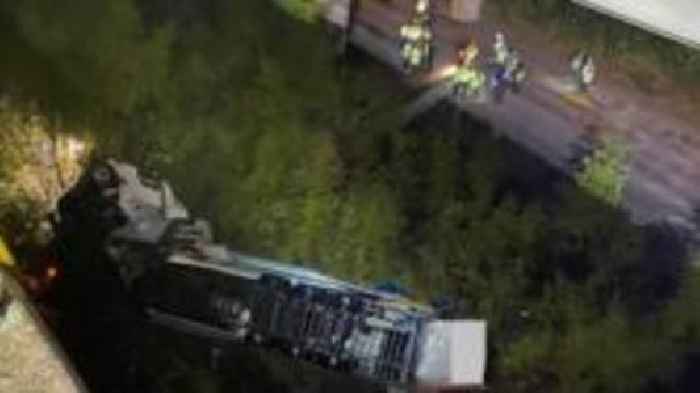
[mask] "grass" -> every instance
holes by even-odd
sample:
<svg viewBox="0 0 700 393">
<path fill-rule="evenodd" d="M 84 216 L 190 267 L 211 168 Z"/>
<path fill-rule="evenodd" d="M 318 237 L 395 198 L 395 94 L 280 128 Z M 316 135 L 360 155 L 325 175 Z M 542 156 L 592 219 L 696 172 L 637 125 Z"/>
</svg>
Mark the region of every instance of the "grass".
<svg viewBox="0 0 700 393">
<path fill-rule="evenodd" d="M 320 11 L 320 2 L 316 0 L 275 0 L 274 2 L 281 8 L 290 15 L 305 22 L 314 22 Z"/>
</svg>

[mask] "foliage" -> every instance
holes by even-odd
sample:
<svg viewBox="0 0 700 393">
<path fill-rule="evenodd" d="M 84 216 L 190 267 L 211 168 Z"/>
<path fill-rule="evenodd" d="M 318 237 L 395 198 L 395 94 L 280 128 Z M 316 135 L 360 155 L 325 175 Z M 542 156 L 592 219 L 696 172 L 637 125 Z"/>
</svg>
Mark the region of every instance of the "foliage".
<svg viewBox="0 0 700 393">
<path fill-rule="evenodd" d="M 67 134 L 58 124 L 52 124 L 35 106 L 18 103 L 9 96 L 5 96 L 0 99 L 0 186 L 0 230 L 10 235 L 14 243 L 41 241 L 45 235 L 39 224 L 52 209 L 61 194 L 80 174 L 82 162 L 92 148 L 84 133 Z"/>
<path fill-rule="evenodd" d="M 581 188 L 593 195 L 614 206 L 619 206 L 622 201 L 624 188 L 628 174 L 629 150 L 622 140 L 607 139 L 603 141 L 602 146 L 593 152 L 592 156 L 585 158 L 583 163 L 584 167 L 580 173 L 576 175 L 576 182 Z"/>
<path fill-rule="evenodd" d="M 580 392 L 598 391 L 603 392 L 636 392 L 643 387 L 649 375 L 653 375 L 660 358 L 660 342 L 651 335 L 640 334 L 637 327 L 630 332 L 630 325 L 619 316 L 613 315 L 591 323 L 575 324 L 564 336 L 552 337 L 552 330 L 546 330 L 529 335 L 518 341 L 513 347 L 507 359 L 506 369 L 516 373 L 516 378 L 528 380 L 530 384 L 547 391 Z"/>
<path fill-rule="evenodd" d="M 321 1 L 317 0 L 274 0 L 278 5 L 291 15 L 304 21 L 309 22 L 314 21 L 320 11 Z"/>
<path fill-rule="evenodd" d="M 57 7 L 53 2 L 44 0 L 30 0 L 16 3 L 12 1 L 3 1 L 1 11 L 15 22 L 19 36 L 40 58 L 49 59 L 53 72 L 62 83 L 55 83 L 66 89 L 58 92 L 61 96 L 49 98 L 64 111 L 71 110 L 101 116 L 128 113 L 136 106 L 154 97 L 161 97 L 165 90 L 168 69 L 167 65 L 170 36 L 167 28 L 146 32 L 142 25 L 140 15 L 131 0 L 88 1 L 82 0 L 72 3 L 71 7 Z M 61 105 L 60 101 L 69 98 L 72 106 Z"/>
</svg>

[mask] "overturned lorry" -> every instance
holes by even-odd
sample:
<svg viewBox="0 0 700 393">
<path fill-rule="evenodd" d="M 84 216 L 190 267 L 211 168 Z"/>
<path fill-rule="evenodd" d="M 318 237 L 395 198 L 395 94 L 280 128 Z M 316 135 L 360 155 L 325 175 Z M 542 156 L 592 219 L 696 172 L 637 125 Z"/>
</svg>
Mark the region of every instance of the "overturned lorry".
<svg viewBox="0 0 700 393">
<path fill-rule="evenodd" d="M 399 294 L 367 288 L 330 277 L 314 270 L 242 254 L 215 242 L 209 225 L 205 220 L 191 218 L 189 212 L 175 196 L 167 182 L 146 178 L 133 166 L 111 160 L 92 163 L 78 182 L 59 202 L 54 222 L 57 238 L 70 239 L 72 233 L 87 226 L 98 235 L 99 243 L 129 294 L 134 298 L 150 320 L 187 333 L 235 343 L 280 349 L 288 356 L 388 386 L 478 387 L 483 385 L 486 355 L 486 322 L 481 320 L 439 320 L 433 308 L 413 302 Z"/>
</svg>

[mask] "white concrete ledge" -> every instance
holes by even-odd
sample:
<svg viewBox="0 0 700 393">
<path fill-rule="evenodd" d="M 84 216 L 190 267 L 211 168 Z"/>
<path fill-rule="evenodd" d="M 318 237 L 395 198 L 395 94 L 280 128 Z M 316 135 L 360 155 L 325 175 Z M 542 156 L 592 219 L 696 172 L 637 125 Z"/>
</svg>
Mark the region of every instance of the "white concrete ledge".
<svg viewBox="0 0 700 393">
<path fill-rule="evenodd" d="M 663 1 L 655 0 L 573 0 L 574 3 L 590 8 L 630 24 L 693 48 L 700 49 L 700 2 L 696 0 L 667 0 Z"/>
</svg>

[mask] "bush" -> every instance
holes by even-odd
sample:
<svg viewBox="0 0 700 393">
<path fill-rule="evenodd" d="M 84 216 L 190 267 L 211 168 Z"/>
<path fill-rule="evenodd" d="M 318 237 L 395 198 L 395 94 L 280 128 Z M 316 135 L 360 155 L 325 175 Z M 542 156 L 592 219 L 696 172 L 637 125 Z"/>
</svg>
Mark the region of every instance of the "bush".
<svg viewBox="0 0 700 393">
<path fill-rule="evenodd" d="M 583 190 L 613 206 L 618 206 L 622 203 L 624 187 L 627 180 L 629 169 L 629 151 L 624 141 L 620 140 L 608 139 L 604 140 L 602 146 L 593 152 L 592 156 L 584 158 L 584 167 L 581 172 L 576 175 L 576 182 Z"/>
</svg>

